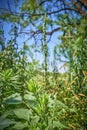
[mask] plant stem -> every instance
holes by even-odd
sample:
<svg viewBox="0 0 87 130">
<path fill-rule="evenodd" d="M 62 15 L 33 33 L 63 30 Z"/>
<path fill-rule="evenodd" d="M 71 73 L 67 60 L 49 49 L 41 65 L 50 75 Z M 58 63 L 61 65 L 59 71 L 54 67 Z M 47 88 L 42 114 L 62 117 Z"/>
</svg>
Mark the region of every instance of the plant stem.
<svg viewBox="0 0 87 130">
<path fill-rule="evenodd" d="M 48 82 L 47 75 L 47 57 L 48 53 L 47 49 L 46 36 L 46 13 L 44 14 L 43 27 L 43 37 L 44 47 L 43 51 L 44 49 L 44 73 L 45 81 L 45 85 L 46 87 Z"/>
</svg>

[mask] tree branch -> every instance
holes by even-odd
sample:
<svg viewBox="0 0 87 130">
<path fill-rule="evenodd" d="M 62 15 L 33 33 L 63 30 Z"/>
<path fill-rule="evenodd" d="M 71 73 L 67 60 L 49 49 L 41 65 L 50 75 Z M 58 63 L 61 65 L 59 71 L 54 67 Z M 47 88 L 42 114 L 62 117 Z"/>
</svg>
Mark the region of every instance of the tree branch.
<svg viewBox="0 0 87 130">
<path fill-rule="evenodd" d="M 38 30 L 36 31 L 23 31 L 19 32 L 19 34 L 23 34 L 23 33 L 28 35 L 31 34 L 33 36 L 37 34 L 43 33 L 43 31 Z M 51 35 L 55 32 L 59 31 L 60 29 L 60 27 L 53 29 L 52 31 L 46 32 L 46 35 Z"/>
<path fill-rule="evenodd" d="M 75 2 L 75 0 L 72 0 L 72 4 L 76 7 L 77 12 L 83 16 L 85 18 L 87 18 L 87 12 L 83 11 L 80 6 L 78 2 Z M 84 6 L 85 7 L 87 8 L 87 2 L 84 1 L 86 0 L 79 0 Z"/>
<path fill-rule="evenodd" d="M 87 10 L 87 0 L 79 0 L 85 7 Z"/>
<path fill-rule="evenodd" d="M 21 15 L 25 15 L 26 16 L 26 15 L 29 15 L 30 17 L 34 17 L 34 16 L 43 16 L 44 15 L 44 13 L 38 13 L 37 15 L 36 13 L 32 13 L 31 15 L 30 13 L 9 12 L 11 11 L 5 8 L 0 8 L 0 10 L 2 10 L 3 11 L 4 10 L 4 11 L 7 11 L 7 13 L 13 14 L 12 15 L 21 16 Z M 74 8 L 69 8 L 70 7 L 63 8 L 55 11 L 57 11 L 47 12 L 47 15 L 53 15 L 58 13 L 64 11 L 64 10 L 70 10 L 70 11 L 74 11 L 79 13 L 82 14 L 82 12 L 79 10 Z M 87 12 L 86 15 L 87 15 Z M 6 12 L 5 12 L 6 13 Z"/>
</svg>

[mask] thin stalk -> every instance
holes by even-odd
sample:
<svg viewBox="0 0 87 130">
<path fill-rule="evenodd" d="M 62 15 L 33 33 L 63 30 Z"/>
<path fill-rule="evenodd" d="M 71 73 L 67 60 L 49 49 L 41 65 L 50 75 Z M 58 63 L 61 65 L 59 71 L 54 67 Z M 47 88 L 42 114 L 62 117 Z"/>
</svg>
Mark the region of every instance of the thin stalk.
<svg viewBox="0 0 87 130">
<path fill-rule="evenodd" d="M 44 44 L 43 42 L 44 49 L 43 47 L 44 55 L 44 75 L 45 81 L 45 85 L 46 87 L 48 83 L 47 74 L 47 57 L 48 53 L 46 39 L 46 14 L 45 12 L 43 23 L 43 40 Z"/>
</svg>

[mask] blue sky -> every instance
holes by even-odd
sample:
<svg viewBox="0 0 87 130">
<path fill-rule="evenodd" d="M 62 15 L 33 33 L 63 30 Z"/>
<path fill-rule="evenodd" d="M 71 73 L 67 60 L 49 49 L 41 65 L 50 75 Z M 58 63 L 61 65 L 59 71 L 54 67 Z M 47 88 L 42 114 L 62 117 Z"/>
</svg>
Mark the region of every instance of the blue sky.
<svg viewBox="0 0 87 130">
<path fill-rule="evenodd" d="M 59 30 L 57 33 L 53 34 L 53 35 L 50 42 L 48 43 L 46 44 L 48 44 L 50 57 L 49 58 L 49 65 L 48 66 L 49 70 L 53 70 L 52 69 L 51 63 L 53 62 L 53 51 L 54 47 L 56 44 L 60 44 L 61 42 L 58 38 L 59 35 L 61 35 L 61 33 Z M 10 40 L 9 33 L 11 25 L 8 23 L 4 22 L 3 24 L 4 30 L 4 36 L 6 39 L 7 42 L 9 38 Z M 21 34 L 18 38 L 19 48 L 21 48 L 24 42 L 24 40 L 25 42 L 28 37 L 27 35 Z M 34 58 L 40 61 L 41 64 L 43 60 L 43 55 L 39 53 L 34 53 Z M 0 8 L 8 8 L 7 0 L 0 0 Z M 64 63 L 62 63 L 58 61 L 57 60 L 57 65 L 58 69 L 60 72 L 64 72 L 65 71 L 63 66 L 61 69 L 61 65 L 62 67 Z M 33 40 L 28 40 L 30 41 L 27 41 L 28 46 L 29 45 L 34 42 Z M 11 1 L 11 8 L 14 10 L 15 9 L 13 5 L 12 7 L 12 0 Z"/>
</svg>

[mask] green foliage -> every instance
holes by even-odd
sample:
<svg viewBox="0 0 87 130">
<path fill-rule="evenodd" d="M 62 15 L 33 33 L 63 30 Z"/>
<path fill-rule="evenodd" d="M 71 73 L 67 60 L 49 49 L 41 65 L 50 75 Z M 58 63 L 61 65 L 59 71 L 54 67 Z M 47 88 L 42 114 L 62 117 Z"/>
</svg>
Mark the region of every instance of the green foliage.
<svg viewBox="0 0 87 130">
<path fill-rule="evenodd" d="M 87 46 L 86 42 L 84 42 L 87 37 L 86 33 L 85 31 L 87 27 L 86 23 L 86 19 L 85 21 L 84 19 L 80 21 L 80 25 L 78 27 L 78 24 L 76 27 L 75 24 L 76 26 L 75 22 L 73 26 L 74 26 L 75 26 L 74 28 L 70 25 L 66 26 L 68 27 L 63 26 L 64 34 L 60 37 L 62 41 L 63 42 L 59 45 L 55 47 L 55 57 L 58 59 L 62 60 L 61 56 L 60 58 L 61 53 L 63 58 L 64 57 L 66 61 L 66 62 L 68 65 L 70 76 L 70 80 L 72 81 L 77 75 L 78 79 L 77 84 L 81 86 L 84 86 L 84 83 L 83 83 L 85 76 L 84 78 L 83 71 L 87 71 L 87 66 L 86 68 L 87 62 L 86 58 L 87 56 L 86 50 Z M 82 87 L 81 90 L 82 92 Z M 82 32 L 81 30 L 82 28 Z"/>
<path fill-rule="evenodd" d="M 37 1 L 35 0 L 30 1 L 32 0 L 25 0 L 23 4 L 22 5 L 21 10 L 25 11 L 24 10 L 30 11 L 28 10 L 34 10 L 37 6 Z"/>
<path fill-rule="evenodd" d="M 10 120 L 5 118 L 6 117 L 1 116 L 0 119 L 0 130 L 4 130 L 2 129 L 6 128 L 12 124 L 14 124 L 14 122 Z"/>
<path fill-rule="evenodd" d="M 68 85 L 69 86 L 68 81 L 67 82 L 64 87 L 64 91 L 62 87 L 59 91 L 55 91 L 52 93 L 48 92 L 41 86 L 37 86 L 35 82 L 31 80 L 27 85 L 28 89 L 28 91 L 26 91 L 23 98 L 22 98 L 20 94 L 16 94 L 12 95 L 9 97 L 5 98 L 4 102 L 11 106 L 14 105 L 15 108 L 10 108 L 10 109 L 9 113 L 5 114 L 8 117 L 12 116 L 10 111 L 14 111 L 11 113 L 14 113 L 10 120 L 14 120 L 14 123 L 16 123 L 8 128 L 15 129 L 19 129 L 21 130 L 25 128 L 26 129 L 43 129 L 41 130 L 48 129 L 54 129 L 52 130 L 59 129 L 61 130 L 66 129 L 72 129 L 72 127 L 77 128 L 84 128 L 83 126 L 86 125 L 86 119 L 85 115 L 86 109 L 84 110 L 86 103 L 85 99 L 85 95 L 81 94 L 77 95 L 76 96 L 73 92 L 74 96 L 70 95 L 69 93 L 73 91 L 74 92 L 73 88 L 71 89 L 67 88 Z M 17 107 L 15 106 L 17 103 Z M 81 123 L 81 119 L 82 121 L 83 123 Z M 65 119 L 69 118 L 68 119 L 68 120 Z M 82 106 L 83 103 L 83 108 Z M 18 119 L 18 123 L 17 121 Z M 82 124 L 82 126 L 80 125 Z"/>
<path fill-rule="evenodd" d="M 59 118 L 60 112 L 57 108 L 61 109 L 63 107 L 67 109 L 68 109 L 61 101 L 57 101 L 56 99 L 56 95 L 55 94 L 52 98 L 50 94 L 48 95 L 41 90 L 40 90 L 39 86 L 37 90 L 36 91 L 36 95 L 35 92 L 27 92 L 29 93 L 24 96 L 24 103 L 23 103 L 20 105 L 24 104 L 24 108 L 20 106 L 20 108 L 14 109 L 12 110 L 16 117 L 15 124 L 12 128 L 17 129 L 21 129 L 25 128 L 30 129 L 53 129 L 58 128 L 62 129 L 63 128 L 67 128 L 68 130 L 68 127 L 62 124 L 61 121 L 56 121 L 57 118 Z M 12 102 L 10 97 L 10 100 L 5 100 L 8 104 L 12 105 L 13 104 L 13 100 Z M 16 102 L 14 103 L 18 104 L 17 100 L 15 100 Z M 16 122 L 16 121 L 18 118 L 19 122 Z M 16 97 L 11 96 L 14 98 Z M 52 99 L 53 97 L 54 99 L 54 100 Z M 9 115 L 9 114 L 10 113 L 6 114 Z"/>
<path fill-rule="evenodd" d="M 14 23 L 18 22 L 19 18 L 16 16 L 10 15 L 9 21 L 12 22 L 16 22 Z"/>
</svg>

